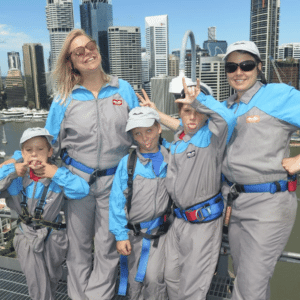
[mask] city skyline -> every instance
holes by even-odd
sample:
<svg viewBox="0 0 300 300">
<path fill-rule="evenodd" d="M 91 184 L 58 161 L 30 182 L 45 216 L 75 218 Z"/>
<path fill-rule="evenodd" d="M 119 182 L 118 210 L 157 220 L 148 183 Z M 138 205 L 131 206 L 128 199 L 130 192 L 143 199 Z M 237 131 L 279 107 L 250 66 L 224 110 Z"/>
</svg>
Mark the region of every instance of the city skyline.
<svg viewBox="0 0 300 300">
<path fill-rule="evenodd" d="M 186 30 L 191 30 L 195 33 L 196 43 L 202 47 L 203 42 L 207 39 L 207 31 L 208 27 L 215 26 L 217 31 L 217 40 L 226 40 L 229 44 L 238 40 L 250 40 L 250 10 L 251 0 L 245 1 L 241 5 L 239 0 L 231 0 L 230 3 L 220 0 L 210 1 L 186 0 L 182 8 L 182 1 L 163 1 L 153 0 L 150 7 L 147 3 L 136 0 L 130 0 L 126 1 L 118 0 L 112 0 L 113 10 L 114 26 L 135 26 L 140 27 L 142 44 L 142 48 L 146 46 L 144 17 L 157 15 L 168 14 L 169 24 L 169 54 L 173 50 L 180 47 L 183 36 Z M 45 13 L 46 1 L 38 1 L 29 0 L 25 2 L 21 0 L 12 2 L 8 1 L 1 4 L 0 19 L 0 65 L 2 72 L 2 76 L 6 76 L 8 68 L 7 59 L 7 52 L 15 51 L 21 53 L 21 60 L 23 60 L 21 51 L 23 43 L 41 43 L 44 48 L 45 65 L 49 57 L 50 43 L 50 39 L 46 24 L 46 15 Z M 279 45 L 287 43 L 293 43 L 300 42 L 300 40 L 295 33 L 300 26 L 300 21 L 298 17 L 300 10 L 297 0 L 290 0 L 289 3 L 285 2 L 281 2 L 280 16 Z M 80 0 L 73 0 L 74 16 L 75 28 L 80 28 L 80 15 L 79 10 Z M 18 10 L 14 9 L 18 6 Z"/>
</svg>

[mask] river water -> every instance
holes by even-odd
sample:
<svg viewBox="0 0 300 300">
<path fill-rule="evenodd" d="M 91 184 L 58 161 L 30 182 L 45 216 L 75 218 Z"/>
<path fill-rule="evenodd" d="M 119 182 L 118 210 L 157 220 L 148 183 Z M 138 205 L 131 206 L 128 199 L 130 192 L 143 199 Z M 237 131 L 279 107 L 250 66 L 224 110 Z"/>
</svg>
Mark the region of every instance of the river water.
<svg viewBox="0 0 300 300">
<path fill-rule="evenodd" d="M 300 300 L 300 264 L 295 264 L 283 262 L 278 262 L 272 279 L 271 280 L 271 300 Z M 19 142 L 22 132 L 29 127 L 43 127 L 45 123 L 44 121 L 38 122 L 9 122 L 0 125 L 0 142 L 2 139 L 2 127 L 4 126 L 8 144 L 0 144 L 0 150 L 4 150 L 7 155 L 12 155 L 15 150 L 19 149 Z M 290 238 L 285 250 L 288 251 L 300 253 L 300 206 L 298 209 L 297 218 Z M 170 131 L 164 131 L 163 136 L 170 141 L 172 140 L 172 135 Z M 296 148 L 291 148 L 291 157 L 300 153 L 300 147 Z M 300 187 L 298 187 L 297 192 L 298 198 L 300 198 Z"/>
</svg>

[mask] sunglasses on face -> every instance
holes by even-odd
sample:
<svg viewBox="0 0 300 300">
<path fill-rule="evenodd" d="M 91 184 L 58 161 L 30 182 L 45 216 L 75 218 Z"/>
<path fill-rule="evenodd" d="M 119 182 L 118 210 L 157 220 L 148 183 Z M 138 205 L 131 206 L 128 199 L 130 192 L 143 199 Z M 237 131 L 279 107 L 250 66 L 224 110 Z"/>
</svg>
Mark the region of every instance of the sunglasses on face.
<svg viewBox="0 0 300 300">
<path fill-rule="evenodd" d="M 256 62 L 252 60 L 248 60 L 240 63 L 239 64 L 231 62 L 226 62 L 225 65 L 225 69 L 226 73 L 232 73 L 236 71 L 239 66 L 241 70 L 246 72 L 251 71 L 256 67 Z"/>
<path fill-rule="evenodd" d="M 85 49 L 88 49 L 90 51 L 95 51 L 93 50 L 97 49 L 97 45 L 95 41 L 94 40 L 90 40 L 85 46 L 81 46 L 76 48 L 72 51 L 69 54 L 67 58 L 68 59 L 70 58 L 72 54 L 79 58 L 84 56 L 85 54 Z"/>
</svg>

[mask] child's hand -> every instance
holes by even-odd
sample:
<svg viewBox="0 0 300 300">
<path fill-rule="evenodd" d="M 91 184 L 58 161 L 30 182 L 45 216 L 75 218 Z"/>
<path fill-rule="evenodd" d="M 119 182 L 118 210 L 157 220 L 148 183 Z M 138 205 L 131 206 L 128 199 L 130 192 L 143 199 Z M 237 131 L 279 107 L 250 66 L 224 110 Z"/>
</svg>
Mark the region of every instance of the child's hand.
<svg viewBox="0 0 300 300">
<path fill-rule="evenodd" d="M 182 79 L 183 86 L 184 88 L 185 98 L 183 99 L 179 99 L 175 100 L 175 103 L 191 104 L 196 98 L 199 94 L 201 90 L 200 87 L 200 81 L 201 80 L 197 79 L 197 86 L 195 87 L 196 86 L 187 87 L 184 76 Z"/>
<path fill-rule="evenodd" d="M 157 110 L 157 108 L 154 102 L 151 101 L 148 96 L 144 89 L 142 89 L 142 91 L 144 98 L 140 95 L 141 94 L 136 93 L 137 96 L 140 101 L 139 105 L 142 107 L 149 107 L 155 110 Z"/>
<path fill-rule="evenodd" d="M 19 177 L 23 177 L 27 171 L 28 170 L 28 166 L 29 166 L 27 162 L 22 162 L 24 163 L 15 163 L 15 168 L 16 172 Z"/>
<path fill-rule="evenodd" d="M 39 177 L 44 178 L 48 178 L 52 179 L 55 174 L 58 168 L 56 165 L 51 164 L 42 162 L 41 165 L 43 167 L 39 168 L 41 169 L 35 170 L 35 174 Z"/>
<path fill-rule="evenodd" d="M 117 241 L 116 246 L 117 250 L 119 254 L 127 256 L 131 254 L 131 244 L 129 240 L 125 240 L 123 241 Z"/>
</svg>

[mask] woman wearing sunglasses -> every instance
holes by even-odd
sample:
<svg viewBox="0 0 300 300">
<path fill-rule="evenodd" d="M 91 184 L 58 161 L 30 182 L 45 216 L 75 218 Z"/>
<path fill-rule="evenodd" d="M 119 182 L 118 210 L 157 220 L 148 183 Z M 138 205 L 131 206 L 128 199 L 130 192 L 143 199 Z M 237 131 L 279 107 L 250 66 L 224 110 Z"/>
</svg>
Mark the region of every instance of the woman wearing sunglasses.
<svg viewBox="0 0 300 300">
<path fill-rule="evenodd" d="M 229 240 L 234 269 L 236 277 L 232 300 L 262 300 L 269 299 L 270 295 L 269 282 L 273 274 L 276 263 L 288 240 L 295 220 L 297 207 L 297 198 L 295 192 L 295 182 L 288 180 L 288 169 L 282 162 L 285 157 L 289 156 L 289 143 L 292 133 L 300 127 L 300 92 L 291 87 L 284 84 L 266 84 L 262 71 L 262 65 L 259 50 L 253 42 L 243 41 L 230 45 L 225 56 L 225 68 L 229 84 L 237 92 L 226 101 L 227 107 L 234 112 L 237 119 L 237 124 L 225 152 L 222 169 L 224 177 L 224 185 L 222 191 L 225 198 L 232 200 L 232 213 L 229 226 Z M 261 76 L 262 81 L 256 81 Z"/>
<path fill-rule="evenodd" d="M 67 36 L 61 51 L 54 74 L 59 95 L 52 103 L 46 124 L 46 128 L 54 137 L 53 143 L 56 148 L 56 154 L 61 156 L 65 166 L 73 172 L 88 181 L 90 185 L 90 194 L 84 199 L 67 201 L 66 219 L 69 242 L 69 248 L 67 257 L 68 275 L 68 294 L 73 300 L 91 299 L 104 300 L 113 298 L 116 278 L 116 268 L 119 258 L 116 248 L 114 236 L 109 232 L 108 211 L 109 206 L 108 201 L 115 170 L 121 158 L 127 154 L 132 142 L 131 136 L 125 130 L 129 110 L 138 106 L 138 100 L 131 86 L 126 82 L 116 77 L 105 74 L 101 65 L 101 56 L 95 41 L 85 34 L 83 30 L 75 29 Z M 92 264 L 92 245 L 94 237 L 94 261 Z"/>
</svg>

